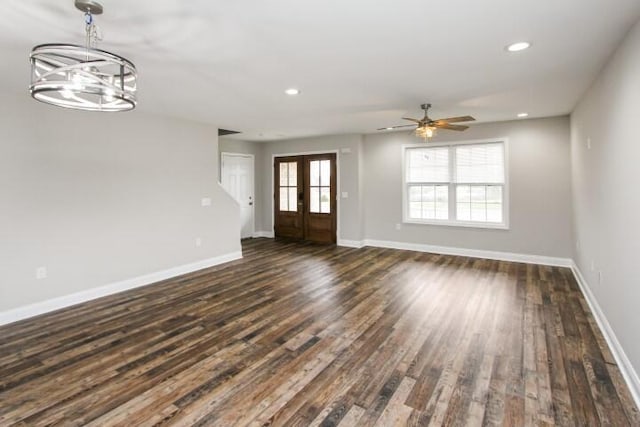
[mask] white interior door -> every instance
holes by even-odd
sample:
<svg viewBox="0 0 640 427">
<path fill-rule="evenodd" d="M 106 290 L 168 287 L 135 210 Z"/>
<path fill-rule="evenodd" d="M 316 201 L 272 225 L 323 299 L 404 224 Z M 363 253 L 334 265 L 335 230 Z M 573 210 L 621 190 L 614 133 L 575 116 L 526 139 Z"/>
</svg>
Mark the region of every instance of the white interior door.
<svg viewBox="0 0 640 427">
<path fill-rule="evenodd" d="M 222 153 L 221 178 L 221 184 L 226 190 L 240 205 L 241 225 L 241 238 L 253 237 L 254 232 L 254 158 L 250 155 L 227 153 Z"/>
</svg>

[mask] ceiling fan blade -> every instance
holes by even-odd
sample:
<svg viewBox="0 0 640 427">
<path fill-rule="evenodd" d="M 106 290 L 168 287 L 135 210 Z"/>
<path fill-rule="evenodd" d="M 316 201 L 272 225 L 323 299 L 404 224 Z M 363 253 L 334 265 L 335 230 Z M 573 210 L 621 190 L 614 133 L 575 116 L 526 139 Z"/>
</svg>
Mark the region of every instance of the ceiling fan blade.
<svg viewBox="0 0 640 427">
<path fill-rule="evenodd" d="M 447 123 L 466 122 L 471 121 L 475 121 L 475 118 L 471 116 L 461 116 L 457 117 L 445 118 L 434 120 L 435 123 L 445 122 Z"/>
<path fill-rule="evenodd" d="M 422 120 L 411 118 L 404 117 L 401 119 L 412 121 L 416 123 L 421 124 L 422 122 Z"/>
<path fill-rule="evenodd" d="M 437 123 L 437 122 L 432 124 L 432 126 L 437 128 L 440 129 L 445 129 L 459 131 L 463 131 L 469 128 L 469 126 L 461 125 L 457 125 L 445 123 Z"/>
<path fill-rule="evenodd" d="M 377 129 L 378 131 L 383 130 L 387 130 L 399 128 L 410 127 L 414 127 L 417 125 L 413 124 L 409 124 L 411 125 L 400 125 L 388 127 L 379 128 Z"/>
</svg>

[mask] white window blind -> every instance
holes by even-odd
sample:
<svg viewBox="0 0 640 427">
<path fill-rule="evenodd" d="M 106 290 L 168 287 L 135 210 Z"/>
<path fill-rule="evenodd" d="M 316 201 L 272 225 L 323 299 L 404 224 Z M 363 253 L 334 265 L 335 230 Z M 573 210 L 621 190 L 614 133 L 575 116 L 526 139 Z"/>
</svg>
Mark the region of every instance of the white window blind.
<svg viewBox="0 0 640 427">
<path fill-rule="evenodd" d="M 410 150 L 408 160 L 408 176 L 407 180 L 410 182 L 448 182 L 450 178 L 449 169 L 449 148 L 423 148 Z"/>
<path fill-rule="evenodd" d="M 504 152 L 502 143 L 496 144 L 487 144 L 463 146 L 455 146 L 456 170 L 456 182 L 461 183 L 504 183 Z"/>
</svg>

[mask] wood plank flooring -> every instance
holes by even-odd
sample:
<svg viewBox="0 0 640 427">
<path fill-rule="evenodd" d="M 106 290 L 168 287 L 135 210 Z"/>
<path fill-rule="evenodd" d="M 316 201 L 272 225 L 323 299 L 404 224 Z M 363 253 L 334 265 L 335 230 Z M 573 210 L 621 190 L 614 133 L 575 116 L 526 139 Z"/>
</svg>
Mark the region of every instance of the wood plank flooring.
<svg viewBox="0 0 640 427">
<path fill-rule="evenodd" d="M 215 425 L 295 426 L 487 425 L 640 426 L 640 415 L 569 269 L 375 248 L 354 249 L 258 239 L 243 243 L 244 259 L 153 285 L 112 296 L 0 328 L 0 425 L 88 425 L 92 426 Z"/>
</svg>

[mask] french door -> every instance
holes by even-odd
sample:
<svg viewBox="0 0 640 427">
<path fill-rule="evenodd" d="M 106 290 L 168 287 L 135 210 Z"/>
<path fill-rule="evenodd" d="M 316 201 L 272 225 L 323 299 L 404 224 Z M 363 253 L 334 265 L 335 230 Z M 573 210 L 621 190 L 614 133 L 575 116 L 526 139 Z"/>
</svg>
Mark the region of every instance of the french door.
<svg viewBox="0 0 640 427">
<path fill-rule="evenodd" d="M 275 158 L 274 169 L 274 231 L 276 237 L 281 237 L 306 240 L 322 243 L 336 243 L 336 220 L 337 216 L 336 183 L 336 157 L 335 153 L 281 157 Z"/>
</svg>

